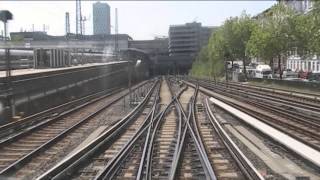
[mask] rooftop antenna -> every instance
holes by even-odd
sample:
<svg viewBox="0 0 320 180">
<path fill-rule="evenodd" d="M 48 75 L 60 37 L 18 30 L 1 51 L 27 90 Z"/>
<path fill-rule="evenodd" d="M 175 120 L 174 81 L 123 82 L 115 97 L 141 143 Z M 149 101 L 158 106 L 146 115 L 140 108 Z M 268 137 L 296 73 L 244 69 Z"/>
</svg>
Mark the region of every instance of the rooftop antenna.
<svg viewBox="0 0 320 180">
<path fill-rule="evenodd" d="M 70 16 L 69 18 L 69 12 L 66 12 L 65 17 L 65 32 L 67 36 L 70 32 L 70 18 L 69 20 Z"/>
<path fill-rule="evenodd" d="M 115 56 L 116 60 L 120 60 L 118 58 L 118 53 L 119 49 L 118 44 L 118 12 L 116 7 L 115 10 L 115 47 L 114 52 L 115 50 Z"/>
<path fill-rule="evenodd" d="M 198 17 L 195 17 L 193 21 L 193 22 L 197 22 Z"/>
</svg>

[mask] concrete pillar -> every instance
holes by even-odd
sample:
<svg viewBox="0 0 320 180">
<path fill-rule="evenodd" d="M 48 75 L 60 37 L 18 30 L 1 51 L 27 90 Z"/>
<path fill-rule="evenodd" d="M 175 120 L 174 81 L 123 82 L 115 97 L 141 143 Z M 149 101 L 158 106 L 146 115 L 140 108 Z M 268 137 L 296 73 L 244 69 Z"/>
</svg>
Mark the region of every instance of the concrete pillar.
<svg viewBox="0 0 320 180">
<path fill-rule="evenodd" d="M 53 50 L 52 49 L 48 50 L 50 51 L 49 63 L 49 67 L 53 67 Z"/>
<path fill-rule="evenodd" d="M 60 58 L 61 56 L 61 60 L 60 63 L 61 61 L 61 66 L 64 67 L 65 67 L 64 58 L 64 51 L 62 48 L 60 51 L 60 56 L 61 54 Z"/>
<path fill-rule="evenodd" d="M 71 59 L 71 51 L 69 49 L 68 54 L 68 66 L 71 66 L 72 65 L 71 62 L 72 64 Z"/>
<path fill-rule="evenodd" d="M 53 67 L 55 68 L 57 66 L 57 62 L 55 61 L 57 60 L 56 56 L 57 58 L 56 49 L 53 49 Z"/>
<path fill-rule="evenodd" d="M 59 49 L 56 49 L 56 53 L 57 53 L 56 57 L 57 67 L 60 67 L 60 53 Z"/>
<path fill-rule="evenodd" d="M 33 67 L 36 68 L 37 68 L 37 64 L 38 60 L 37 57 L 38 53 L 37 49 L 34 49 L 33 52 Z"/>
<path fill-rule="evenodd" d="M 61 61 L 60 63 L 61 60 L 60 53 L 61 55 L 60 51 L 61 53 L 60 49 L 57 49 L 57 67 L 61 67 Z"/>
<path fill-rule="evenodd" d="M 58 67 L 58 54 L 57 49 L 54 49 L 55 54 L 54 52 L 55 56 L 54 60 L 55 64 L 55 68 Z"/>
</svg>

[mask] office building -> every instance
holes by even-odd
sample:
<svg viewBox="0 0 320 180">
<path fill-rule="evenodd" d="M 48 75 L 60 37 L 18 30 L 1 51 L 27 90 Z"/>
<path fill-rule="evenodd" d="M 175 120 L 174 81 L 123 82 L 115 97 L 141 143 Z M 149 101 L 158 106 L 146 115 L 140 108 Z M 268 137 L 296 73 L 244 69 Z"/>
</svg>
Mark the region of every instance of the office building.
<svg viewBox="0 0 320 180">
<path fill-rule="evenodd" d="M 110 6 L 106 3 L 102 3 L 98 2 L 93 4 L 93 34 L 96 35 L 106 34 L 110 34 L 111 30 L 110 15 Z"/>
<path fill-rule="evenodd" d="M 182 55 L 189 55 L 194 56 L 199 52 L 202 47 L 203 46 L 207 44 L 212 32 L 215 28 L 213 27 L 204 27 L 200 24 L 202 23 L 193 22 L 191 23 L 187 23 L 183 25 L 174 25 L 170 26 L 169 31 L 169 55 L 171 56 Z"/>
</svg>

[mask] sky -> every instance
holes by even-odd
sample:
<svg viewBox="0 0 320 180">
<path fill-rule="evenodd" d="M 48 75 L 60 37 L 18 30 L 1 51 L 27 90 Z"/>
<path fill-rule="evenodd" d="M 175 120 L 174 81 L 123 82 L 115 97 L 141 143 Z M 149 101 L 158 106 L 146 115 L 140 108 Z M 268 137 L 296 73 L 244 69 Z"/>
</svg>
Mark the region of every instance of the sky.
<svg viewBox="0 0 320 180">
<path fill-rule="evenodd" d="M 181 24 L 194 21 L 201 22 L 203 26 L 220 26 L 228 17 L 240 15 L 243 10 L 252 15 L 255 15 L 272 6 L 277 1 L 259 1 L 255 0 L 247 1 L 241 1 L 236 1 L 101 1 L 109 4 L 111 8 L 111 32 L 114 33 L 115 8 L 118 8 L 118 29 L 119 33 L 129 34 L 134 40 L 152 39 L 156 36 L 168 36 L 168 30 L 170 25 Z M 43 31 L 43 23 L 49 35 L 65 35 L 65 12 L 70 12 L 70 18 L 71 32 L 75 33 L 75 0 L 63 1 L 4 1 L 0 0 L 0 10 L 9 10 L 13 14 L 14 18 L 9 24 L 8 28 L 10 32 L 14 32 L 22 30 L 31 31 L 33 23 L 35 31 Z M 85 23 L 85 34 L 92 34 L 93 29 L 92 20 L 92 4 L 97 1 L 82 1 L 82 15 L 88 19 Z M 2 22 L 0 26 L 0 31 L 4 29 Z"/>
</svg>

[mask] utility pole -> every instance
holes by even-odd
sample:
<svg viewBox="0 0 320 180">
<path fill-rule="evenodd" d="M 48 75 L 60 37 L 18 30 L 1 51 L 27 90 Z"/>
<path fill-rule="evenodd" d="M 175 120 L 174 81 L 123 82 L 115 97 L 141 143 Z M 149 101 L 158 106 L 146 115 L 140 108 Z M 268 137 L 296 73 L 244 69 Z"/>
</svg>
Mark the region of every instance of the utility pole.
<svg viewBox="0 0 320 180">
<path fill-rule="evenodd" d="M 70 32 L 70 21 L 69 12 L 66 12 L 65 17 L 65 32 L 67 36 Z"/>
<path fill-rule="evenodd" d="M 5 49 L 6 65 L 6 91 L 7 89 L 6 96 L 6 102 L 5 109 L 9 111 L 5 111 L 11 113 L 9 117 L 10 118 L 14 117 L 15 115 L 15 105 L 13 97 L 12 99 L 13 94 L 12 90 L 13 92 L 11 81 L 11 71 L 10 56 L 10 52 L 8 48 Z M 0 19 L 4 24 L 4 42 L 6 46 L 7 38 L 7 24 L 8 20 L 12 20 L 13 18 L 13 16 L 10 11 L 4 10 L 2 11 L 0 11 Z"/>
<path fill-rule="evenodd" d="M 76 35 L 79 36 L 77 35 L 82 35 L 82 23 L 81 19 L 82 21 L 81 6 L 81 0 L 76 0 Z"/>
<path fill-rule="evenodd" d="M 118 55 L 119 50 L 118 43 L 118 15 L 117 8 L 115 8 L 115 49 L 114 47 L 115 57 L 116 61 L 117 61 L 119 60 Z"/>
<path fill-rule="evenodd" d="M 84 16 L 82 18 L 81 16 L 82 26 L 81 34 L 84 35 L 85 35 L 85 23 L 87 20 L 88 19 Z"/>
</svg>

